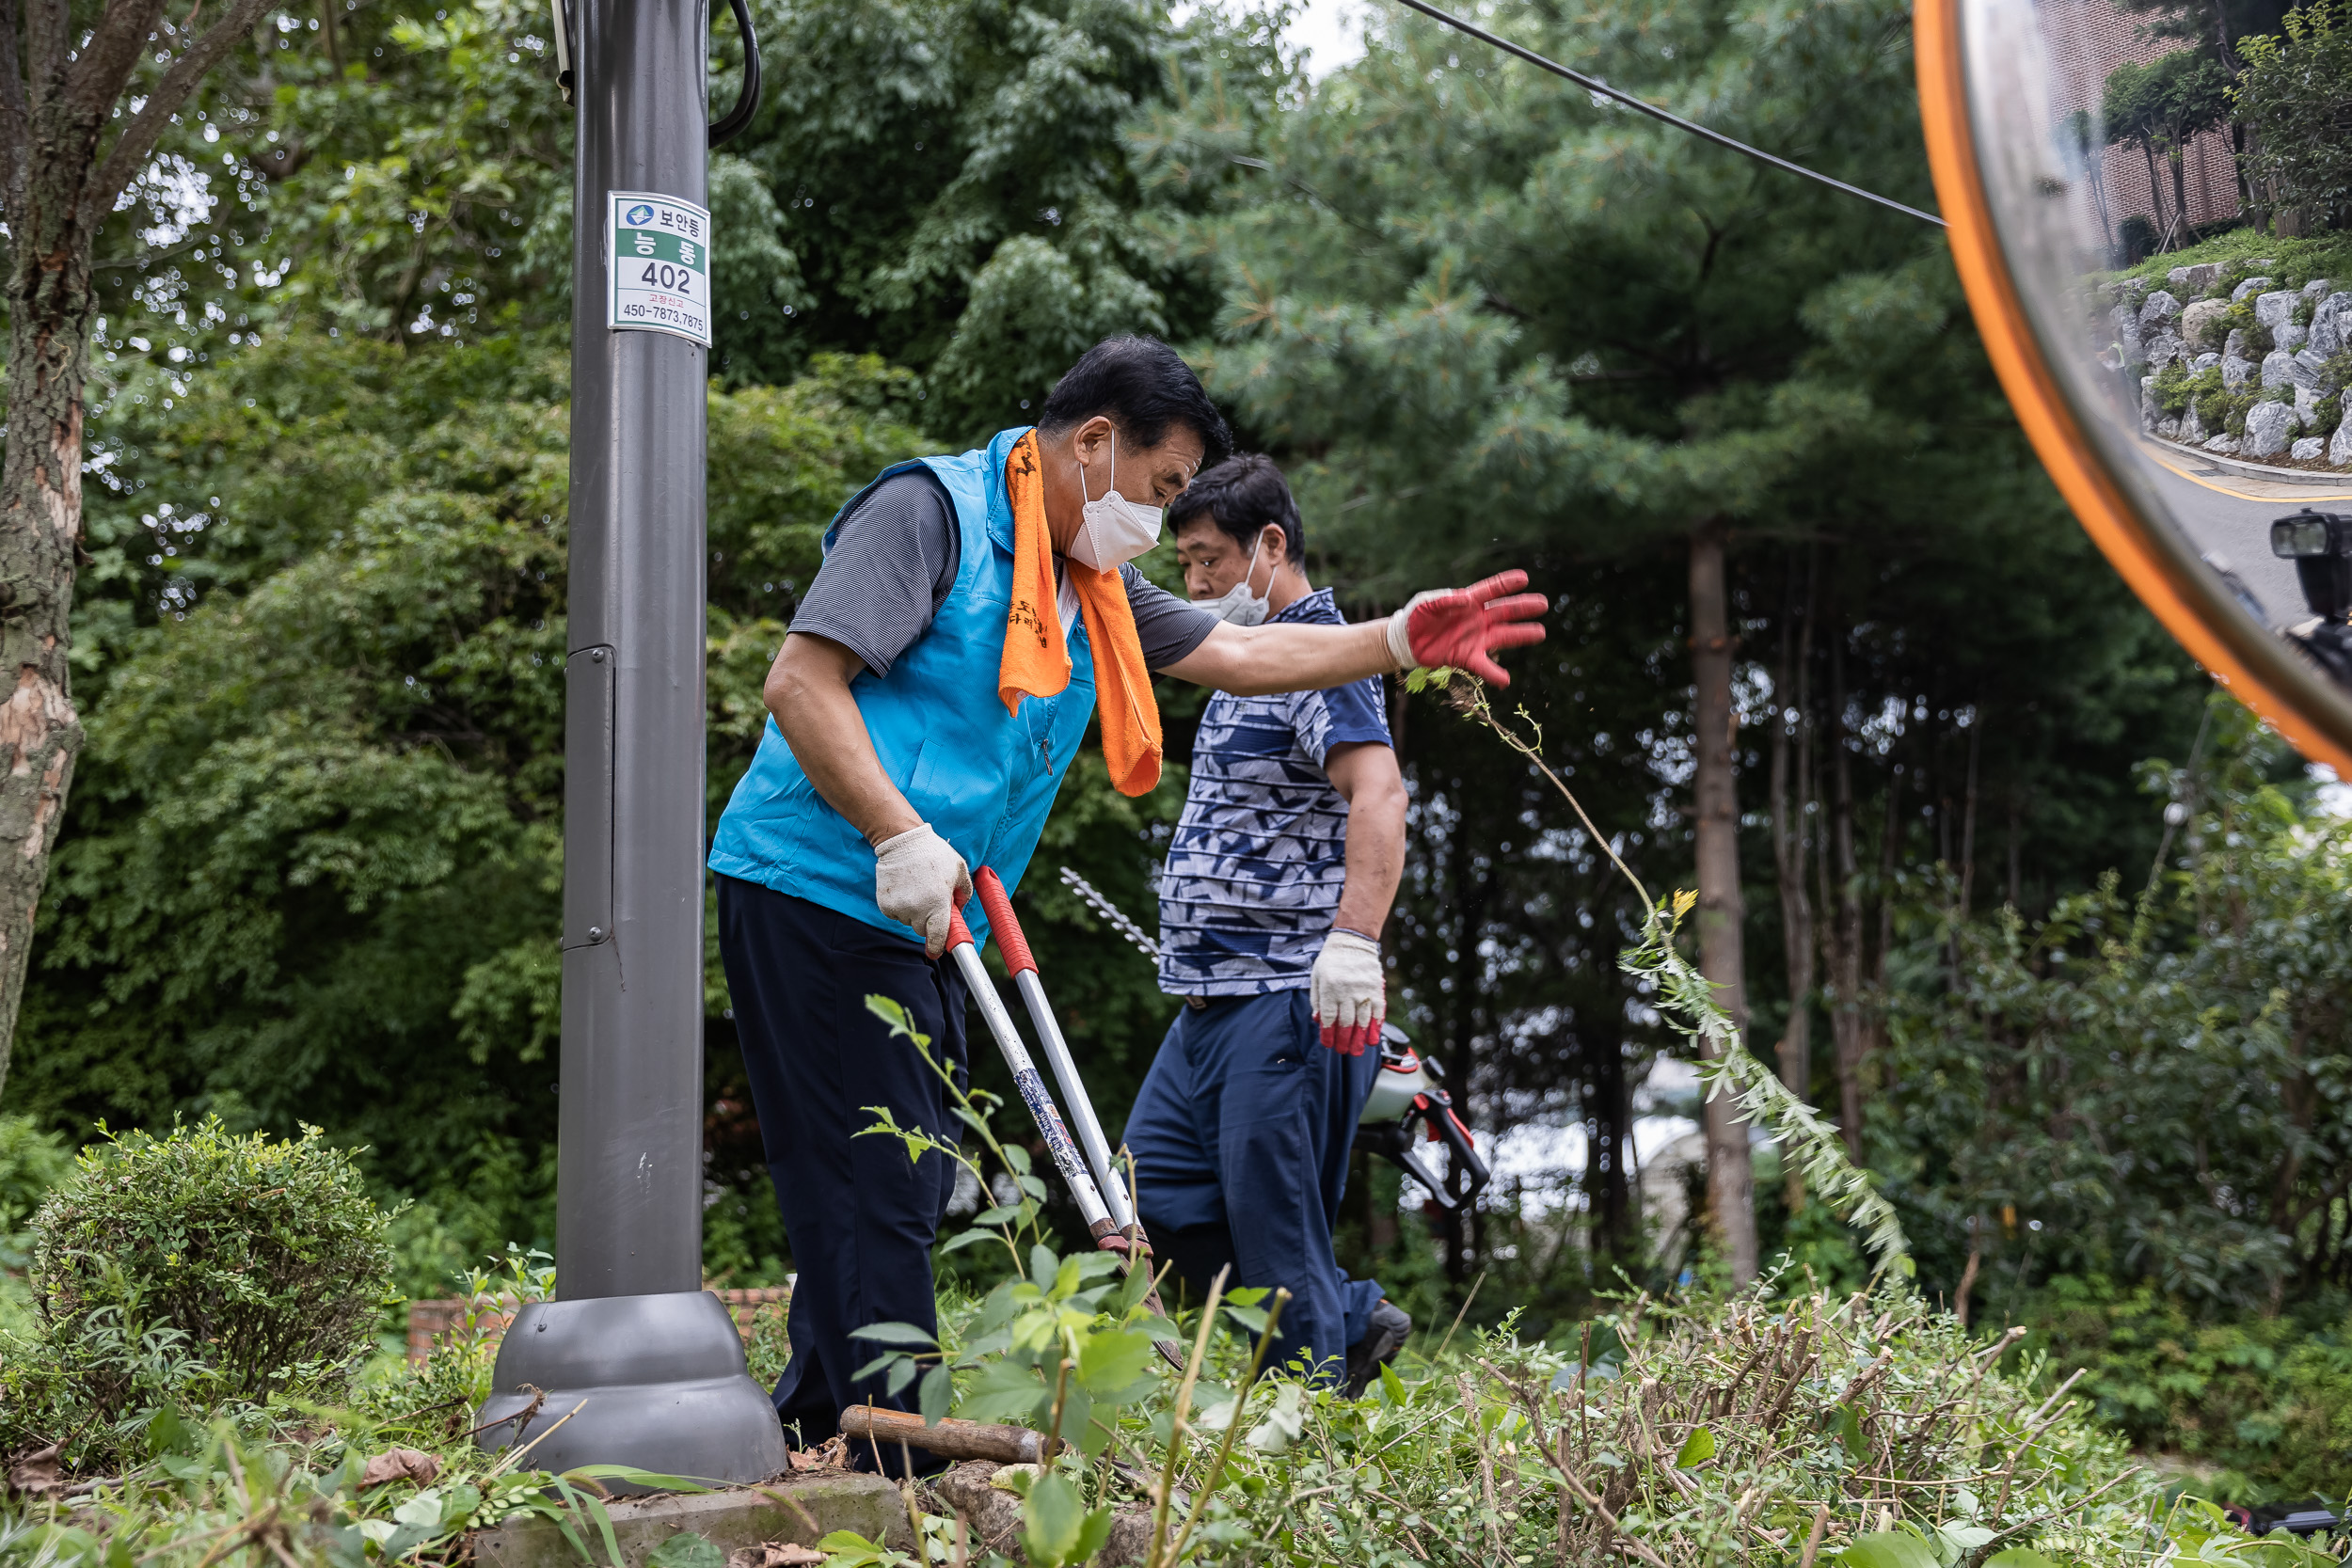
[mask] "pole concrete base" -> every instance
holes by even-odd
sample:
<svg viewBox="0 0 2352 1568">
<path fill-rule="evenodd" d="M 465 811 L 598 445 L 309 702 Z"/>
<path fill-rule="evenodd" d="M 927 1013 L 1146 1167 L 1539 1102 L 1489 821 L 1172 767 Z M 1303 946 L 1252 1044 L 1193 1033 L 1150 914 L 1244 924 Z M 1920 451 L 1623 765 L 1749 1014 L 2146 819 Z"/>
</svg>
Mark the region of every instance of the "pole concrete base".
<svg viewBox="0 0 2352 1568">
<path fill-rule="evenodd" d="M 738 1328 L 722 1302 L 707 1291 L 541 1302 L 522 1307 L 505 1333 L 494 1369 L 494 1392 L 476 1416 L 477 1422 L 498 1421 L 541 1403 L 530 1420 L 485 1431 L 478 1441 L 493 1451 L 543 1437 L 523 1463 L 531 1468 L 559 1472 L 590 1463 L 622 1465 L 706 1481 L 763 1481 L 787 1469 L 787 1445 L 770 1396 L 751 1378 Z"/>
</svg>

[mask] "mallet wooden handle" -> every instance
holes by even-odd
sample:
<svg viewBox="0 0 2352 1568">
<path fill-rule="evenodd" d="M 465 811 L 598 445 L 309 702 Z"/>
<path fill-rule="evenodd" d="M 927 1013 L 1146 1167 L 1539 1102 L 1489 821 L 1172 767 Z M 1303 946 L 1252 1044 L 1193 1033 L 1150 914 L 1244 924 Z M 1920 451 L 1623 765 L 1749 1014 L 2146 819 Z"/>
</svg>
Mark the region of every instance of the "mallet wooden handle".
<svg viewBox="0 0 2352 1568">
<path fill-rule="evenodd" d="M 840 1429 L 852 1445 L 871 1441 L 888 1448 L 903 1443 L 944 1458 L 990 1460 L 1005 1464 L 1040 1462 L 1042 1435 L 1027 1429 L 946 1418 L 934 1425 L 926 1425 L 919 1415 L 863 1404 L 847 1407 L 840 1415 Z"/>
</svg>

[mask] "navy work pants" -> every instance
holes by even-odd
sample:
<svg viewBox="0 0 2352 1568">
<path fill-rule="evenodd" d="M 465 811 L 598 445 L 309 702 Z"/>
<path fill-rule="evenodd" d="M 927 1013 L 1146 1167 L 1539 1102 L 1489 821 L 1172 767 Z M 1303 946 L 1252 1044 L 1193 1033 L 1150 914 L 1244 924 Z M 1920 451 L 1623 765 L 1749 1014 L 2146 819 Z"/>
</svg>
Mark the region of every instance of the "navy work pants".
<svg viewBox="0 0 2352 1568">
<path fill-rule="evenodd" d="M 717 879 L 720 943 L 766 1155 L 798 1276 L 788 1307 L 789 1362 L 772 1395 L 780 1416 L 798 1446 L 812 1446 L 836 1433 L 840 1410 L 864 1402 L 906 1410 L 907 1401 L 886 1395 L 881 1376 L 856 1381 L 851 1374 L 881 1353 L 872 1341 L 850 1339 L 851 1330 L 882 1322 L 905 1322 L 936 1334 L 931 1250 L 954 1187 L 956 1165 L 937 1151 L 913 1161 L 896 1137 L 854 1135 L 877 1119 L 866 1106 L 887 1105 L 901 1128 L 921 1128 L 952 1146 L 960 1129 L 946 1087 L 916 1049 L 866 1008 L 867 995 L 887 996 L 905 1006 L 937 1059 L 965 1081 L 965 989 L 947 960 L 929 961 L 921 945 L 817 904 L 723 875 Z M 900 1458 L 893 1451 L 882 1460 L 895 1473 Z"/>
<path fill-rule="evenodd" d="M 1230 1285 L 1288 1288 L 1294 1298 L 1281 1314 L 1272 1366 L 1298 1357 L 1321 1371 L 1360 1339 L 1382 1293 L 1377 1282 L 1346 1280 L 1333 1258 L 1333 1226 L 1344 1190 L 1353 1134 L 1381 1063 L 1376 1050 L 1351 1057 L 1321 1046 L 1307 990 L 1294 990 L 1184 1006 L 1168 1032 L 1127 1123 L 1123 1139 L 1135 1157 L 1139 1212 L 1149 1231 L 1198 1287 L 1221 1260 L 1234 1266 Z"/>
</svg>

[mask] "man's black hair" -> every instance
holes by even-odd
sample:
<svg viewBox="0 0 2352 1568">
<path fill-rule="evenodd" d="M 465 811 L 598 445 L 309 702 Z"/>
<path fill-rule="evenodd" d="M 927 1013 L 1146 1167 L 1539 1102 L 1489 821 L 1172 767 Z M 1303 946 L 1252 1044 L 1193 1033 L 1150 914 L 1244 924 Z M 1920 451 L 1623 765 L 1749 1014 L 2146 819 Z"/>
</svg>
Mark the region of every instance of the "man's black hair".
<svg viewBox="0 0 2352 1568">
<path fill-rule="evenodd" d="M 1037 423 L 1047 434 L 1067 430 L 1097 415 L 1109 417 L 1124 439 L 1139 449 L 1158 446 L 1173 424 L 1189 429 L 1202 441 L 1204 467 L 1221 462 L 1232 450 L 1231 429 L 1190 368 L 1167 343 L 1149 336 L 1128 335 L 1105 339 L 1089 350 L 1060 379 L 1044 401 Z"/>
<path fill-rule="evenodd" d="M 1252 549 L 1265 526 L 1279 526 L 1283 531 L 1289 563 L 1303 564 L 1303 524 L 1294 498 L 1279 467 L 1265 455 L 1252 453 L 1233 456 L 1200 473 L 1168 507 L 1167 516 L 1171 534 L 1205 515 L 1247 551 Z"/>
</svg>

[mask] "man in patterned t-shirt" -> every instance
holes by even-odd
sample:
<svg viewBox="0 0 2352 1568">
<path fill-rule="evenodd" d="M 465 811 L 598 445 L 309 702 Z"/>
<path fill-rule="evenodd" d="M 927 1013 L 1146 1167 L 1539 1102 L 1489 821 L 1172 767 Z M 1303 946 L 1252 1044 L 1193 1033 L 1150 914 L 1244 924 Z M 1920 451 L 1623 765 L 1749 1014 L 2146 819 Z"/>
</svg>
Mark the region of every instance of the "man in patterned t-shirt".
<svg viewBox="0 0 2352 1568">
<path fill-rule="evenodd" d="M 1378 942 L 1400 877 L 1406 802 L 1375 678 L 1331 689 L 1248 698 L 1219 691 L 1208 701 L 1194 745 L 1190 788 L 1161 881 L 1160 987 L 1187 1002 L 1165 1038 L 1126 1127 L 1143 1217 L 1158 1246 L 1198 1293 L 1221 1263 L 1233 1264 L 1232 1284 L 1289 1289 L 1277 1357 L 1303 1356 L 1313 1369 L 1342 1358 L 1351 1393 L 1400 1347 L 1410 1323 L 1372 1281 L 1347 1281 L 1335 1264 L 1331 1237 L 1356 1126 L 1377 1071 L 1386 991 Z M 1232 458 L 1199 476 L 1168 510 L 1193 602 L 1234 623 L 1343 624 L 1329 590 L 1312 591 L 1302 570 L 1303 526 L 1286 483 L 1272 461 L 1256 455 Z"/>
</svg>

